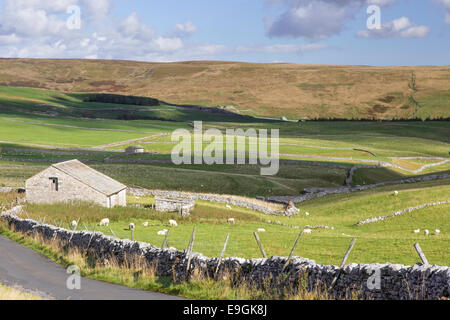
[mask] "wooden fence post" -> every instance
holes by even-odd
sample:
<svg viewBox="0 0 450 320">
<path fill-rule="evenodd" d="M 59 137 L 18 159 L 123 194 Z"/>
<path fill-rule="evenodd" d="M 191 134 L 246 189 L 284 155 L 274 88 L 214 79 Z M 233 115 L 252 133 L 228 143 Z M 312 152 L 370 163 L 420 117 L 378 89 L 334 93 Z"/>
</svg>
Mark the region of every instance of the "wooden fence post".
<svg viewBox="0 0 450 320">
<path fill-rule="evenodd" d="M 196 231 L 196 227 L 194 227 L 190 242 L 187 250 L 187 254 L 188 258 L 186 270 L 186 276 L 185 274 L 186 279 L 187 279 L 190 267 L 192 256 L 193 249 L 195 238 Z"/>
<path fill-rule="evenodd" d="M 337 274 L 334 278 L 330 286 L 330 290 L 331 289 L 333 288 L 341 273 L 341 271 L 345 264 L 357 240 L 356 238 L 353 238 L 352 242 L 345 255 L 343 259 Z"/>
<path fill-rule="evenodd" d="M 109 227 L 110 231 L 113 236 L 117 238 L 116 234 L 115 233 L 112 229 L 113 228 Z"/>
<path fill-rule="evenodd" d="M 424 265 L 429 265 L 429 263 L 419 244 L 420 243 L 416 243 L 414 246 Z"/>
<path fill-rule="evenodd" d="M 92 240 L 95 235 L 96 226 L 94 226 L 93 231 L 93 232 L 92 236 L 91 236 L 87 246 L 87 250 L 88 249 Z"/>
<path fill-rule="evenodd" d="M 257 232 L 254 232 L 254 235 L 260 250 L 263 256 L 263 257 L 267 259 L 267 256 L 264 250 L 261 242 Z"/>
<path fill-rule="evenodd" d="M 296 240 L 289 256 L 288 259 L 285 264 L 282 270 L 283 273 L 288 266 L 294 254 L 298 244 L 302 236 L 303 236 L 304 230 L 303 230 L 299 235 Z"/>
<path fill-rule="evenodd" d="M 226 249 L 227 245 L 230 235 L 230 233 L 228 233 L 222 250 L 217 266 L 215 272 L 215 276 L 217 276 L 219 269 L 220 266 L 224 256 Z"/>
<path fill-rule="evenodd" d="M 162 249 L 166 249 L 164 248 L 169 247 L 169 243 L 168 238 L 170 231 L 171 230 L 168 230 L 165 235 L 165 238 L 162 245 Z"/>
</svg>

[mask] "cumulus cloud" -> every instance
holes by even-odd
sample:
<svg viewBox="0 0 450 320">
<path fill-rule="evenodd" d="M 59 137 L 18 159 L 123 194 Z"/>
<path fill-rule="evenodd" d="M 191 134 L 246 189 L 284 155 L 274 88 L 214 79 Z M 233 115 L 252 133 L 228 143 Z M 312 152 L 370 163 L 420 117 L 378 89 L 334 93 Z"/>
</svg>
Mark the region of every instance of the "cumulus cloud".
<svg viewBox="0 0 450 320">
<path fill-rule="evenodd" d="M 273 55 L 298 54 L 308 51 L 324 49 L 326 45 L 313 43 L 309 44 L 284 44 L 262 45 L 257 44 L 237 46 L 214 43 L 200 43 L 192 41 L 190 36 L 198 31 L 197 26 L 191 21 L 187 21 L 177 24 L 163 35 L 141 20 L 138 13 L 133 12 L 121 19 L 111 15 L 111 0 L 92 1 L 88 0 L 5 0 L 0 8 L 0 56 L 5 57 L 36 58 L 75 58 L 98 59 L 126 59 L 150 61 L 172 61 L 216 58 L 217 55 L 228 55 L 260 53 Z M 81 29 L 68 29 L 67 20 L 72 13 L 68 13 L 67 8 L 74 5 L 80 7 L 81 15 Z"/>
<path fill-rule="evenodd" d="M 417 25 L 413 23 L 406 17 L 401 17 L 401 18 L 382 24 L 381 29 L 365 30 L 361 30 L 357 32 L 357 36 L 363 38 L 422 38 L 427 36 L 431 30 L 429 27 Z"/>
<path fill-rule="evenodd" d="M 393 4 L 396 0 L 317 0 L 313 1 L 303 0 L 267 0 L 271 5 L 281 5 L 285 10 L 275 18 L 266 18 L 266 29 L 268 37 L 288 37 L 297 38 L 302 37 L 314 40 L 322 40 L 341 33 L 347 20 L 353 18 L 355 14 L 365 6 L 373 4 L 381 6 L 385 6 Z"/>
</svg>

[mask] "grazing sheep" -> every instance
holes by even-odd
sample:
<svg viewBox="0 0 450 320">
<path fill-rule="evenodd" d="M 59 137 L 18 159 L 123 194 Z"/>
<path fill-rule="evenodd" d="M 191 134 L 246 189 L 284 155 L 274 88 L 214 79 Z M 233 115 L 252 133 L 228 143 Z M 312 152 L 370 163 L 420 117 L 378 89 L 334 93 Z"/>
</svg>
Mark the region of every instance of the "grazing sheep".
<svg viewBox="0 0 450 320">
<path fill-rule="evenodd" d="M 107 218 L 101 220 L 99 225 L 102 226 L 109 226 L 110 222 L 111 221 Z"/>
<path fill-rule="evenodd" d="M 144 222 L 143 225 L 143 227 L 148 227 L 149 226 L 149 222 Z"/>
<path fill-rule="evenodd" d="M 134 231 L 136 226 L 135 225 L 134 223 L 130 223 L 129 225 L 129 229 L 130 231 Z"/>
<path fill-rule="evenodd" d="M 78 225 L 77 220 L 76 222 L 75 220 L 71 222 L 71 226 L 72 228 L 76 228 Z"/>
<path fill-rule="evenodd" d="M 399 191 L 394 191 L 394 196 L 398 196 L 399 195 Z"/>
<path fill-rule="evenodd" d="M 415 232 L 413 233 L 417 234 L 421 232 L 421 230 L 419 229 L 413 231 Z"/>
<path fill-rule="evenodd" d="M 230 205 L 226 205 L 226 207 L 228 210 L 232 210 L 232 207 Z"/>
<path fill-rule="evenodd" d="M 169 225 L 173 227 L 178 227 L 178 225 L 176 221 L 174 220 L 169 220 Z"/>
<path fill-rule="evenodd" d="M 159 236 L 165 236 L 167 234 L 168 230 L 165 229 L 160 231 L 156 234 Z"/>
<path fill-rule="evenodd" d="M 306 234 L 312 234 L 312 230 L 310 229 L 304 229 L 303 233 Z"/>
<path fill-rule="evenodd" d="M 438 229 L 435 230 L 435 235 L 438 235 L 442 232 Z"/>
<path fill-rule="evenodd" d="M 257 232 L 262 233 L 262 232 L 266 232 L 266 230 L 262 228 L 257 229 Z"/>
<path fill-rule="evenodd" d="M 308 217 L 311 215 L 309 214 L 311 213 L 307 212 L 304 214 Z"/>
<path fill-rule="evenodd" d="M 229 218 L 227 222 L 231 224 L 235 224 L 236 223 L 234 218 Z"/>
<path fill-rule="evenodd" d="M 429 230 L 424 230 L 424 232 L 425 236 L 429 236 L 430 233 Z"/>
</svg>

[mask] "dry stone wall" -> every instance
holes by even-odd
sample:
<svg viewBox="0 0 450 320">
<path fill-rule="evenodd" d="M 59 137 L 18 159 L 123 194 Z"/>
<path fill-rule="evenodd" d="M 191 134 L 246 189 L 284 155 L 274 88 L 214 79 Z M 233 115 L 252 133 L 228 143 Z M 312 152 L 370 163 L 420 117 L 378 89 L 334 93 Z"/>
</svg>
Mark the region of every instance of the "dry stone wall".
<svg viewBox="0 0 450 320">
<path fill-rule="evenodd" d="M 288 288 L 295 291 L 301 286 L 313 291 L 318 286 L 329 288 L 335 276 L 340 275 L 334 287 L 327 290 L 331 297 L 340 299 L 345 298 L 351 298 L 354 294 L 363 299 L 385 300 L 390 299 L 402 300 L 419 299 L 438 299 L 450 297 L 450 268 L 446 266 L 415 265 L 409 266 L 390 264 L 352 264 L 340 269 L 336 266 L 316 264 L 314 260 L 295 257 L 284 271 L 282 269 L 288 258 L 275 256 L 269 259 L 256 259 L 228 258 L 223 261 L 219 269 L 219 275 L 228 275 L 233 283 L 244 283 L 262 288 L 274 286 L 281 290 Z M 177 281 L 182 281 L 194 274 L 212 277 L 218 263 L 218 258 L 209 258 L 195 252 L 191 261 L 191 269 L 187 271 L 187 257 L 185 251 L 179 251 L 173 248 L 167 249 L 161 249 L 146 243 L 123 240 L 97 233 L 82 231 L 75 232 L 48 225 L 40 225 L 37 221 L 20 219 L 17 215 L 21 212 L 21 207 L 16 207 L 2 214 L 2 218 L 7 220 L 17 231 L 30 234 L 37 234 L 46 239 L 56 239 L 77 248 L 88 251 L 104 261 L 113 257 L 120 263 L 135 259 L 139 259 L 156 268 L 157 275 L 172 277 Z"/>
<path fill-rule="evenodd" d="M 128 188 L 128 194 L 139 196 L 152 196 L 173 199 L 196 200 L 228 204 L 253 210 L 266 214 L 271 215 L 287 216 L 291 216 L 299 212 L 296 210 L 276 210 L 272 209 L 268 206 L 266 206 L 255 203 L 237 199 L 230 197 L 216 195 L 206 194 L 192 193 L 188 193 L 173 191 L 151 190 L 146 189 Z"/>
</svg>

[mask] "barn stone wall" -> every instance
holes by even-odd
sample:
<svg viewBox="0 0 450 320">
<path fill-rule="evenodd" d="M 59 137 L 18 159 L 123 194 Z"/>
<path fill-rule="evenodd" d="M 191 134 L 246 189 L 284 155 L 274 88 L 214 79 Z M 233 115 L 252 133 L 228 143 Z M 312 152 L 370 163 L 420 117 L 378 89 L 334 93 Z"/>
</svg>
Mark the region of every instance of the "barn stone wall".
<svg viewBox="0 0 450 320">
<path fill-rule="evenodd" d="M 391 299 L 402 300 L 423 299 L 432 300 L 450 297 L 450 268 L 446 266 L 434 266 L 417 264 L 413 266 L 396 265 L 388 263 L 382 264 L 350 264 L 341 269 L 337 266 L 316 264 L 315 261 L 297 257 L 292 260 L 287 268 L 283 271 L 287 258 L 283 257 L 273 257 L 269 259 L 256 259 L 228 258 L 223 261 L 219 269 L 219 276 L 228 275 L 233 283 L 254 285 L 261 288 L 276 287 L 281 290 L 288 288 L 295 291 L 300 285 L 310 290 L 314 290 L 319 286 L 326 289 L 331 297 L 339 299 L 357 296 L 362 299 L 385 300 Z M 37 221 L 20 219 L 17 215 L 21 212 L 21 207 L 17 207 L 2 214 L 2 218 L 6 219 L 18 231 L 31 234 L 37 234 L 46 239 L 56 239 L 65 243 L 70 243 L 73 247 L 88 251 L 98 256 L 102 260 L 114 257 L 120 263 L 138 258 L 155 267 L 157 275 L 173 277 L 176 281 L 182 281 L 191 275 L 198 274 L 206 276 L 213 276 L 218 263 L 218 258 L 209 258 L 195 252 L 191 261 L 191 269 L 187 272 L 187 260 L 186 251 L 179 251 L 173 248 L 167 249 L 161 249 L 146 243 L 123 240 L 97 233 L 82 231 L 75 232 L 48 225 L 40 225 Z M 330 288 L 333 280 L 339 274 L 334 287 Z"/>
<path fill-rule="evenodd" d="M 108 198 L 103 194 L 93 189 L 88 187 L 83 183 L 59 170 L 53 167 L 50 167 L 26 181 L 26 198 L 29 203 L 46 203 L 65 202 L 77 200 L 97 203 L 108 208 Z M 48 179 L 51 177 L 58 178 L 59 190 L 57 191 L 52 191 L 51 187 L 52 181 Z"/>
</svg>

